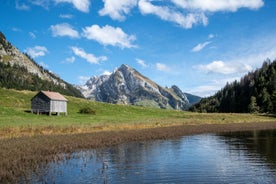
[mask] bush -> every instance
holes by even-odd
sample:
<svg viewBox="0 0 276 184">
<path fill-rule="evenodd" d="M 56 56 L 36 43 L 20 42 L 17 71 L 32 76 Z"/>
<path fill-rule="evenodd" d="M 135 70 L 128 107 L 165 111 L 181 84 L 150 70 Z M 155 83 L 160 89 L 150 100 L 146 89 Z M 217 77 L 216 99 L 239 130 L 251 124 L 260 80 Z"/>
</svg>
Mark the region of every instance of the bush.
<svg viewBox="0 0 276 184">
<path fill-rule="evenodd" d="M 79 113 L 84 114 L 90 114 L 95 115 L 96 113 L 97 112 L 89 107 L 83 107 L 85 108 L 81 108 L 79 112 Z"/>
</svg>

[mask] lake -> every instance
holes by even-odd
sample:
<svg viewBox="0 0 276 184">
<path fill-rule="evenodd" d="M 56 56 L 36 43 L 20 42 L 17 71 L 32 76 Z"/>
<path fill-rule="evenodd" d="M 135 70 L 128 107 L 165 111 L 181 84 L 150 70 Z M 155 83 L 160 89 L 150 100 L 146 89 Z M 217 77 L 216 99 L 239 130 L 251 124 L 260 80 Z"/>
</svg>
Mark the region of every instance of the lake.
<svg viewBox="0 0 276 184">
<path fill-rule="evenodd" d="M 69 156 L 68 154 L 63 161 L 50 163 L 46 166 L 41 168 L 40 175 L 34 174 L 31 183 L 119 183 L 204 183 L 276 183 L 276 130 L 262 131 L 241 132 L 217 134 L 207 134 L 181 137 L 176 139 L 151 141 L 145 142 L 136 142 L 124 144 L 108 148 L 77 152 Z"/>
</svg>

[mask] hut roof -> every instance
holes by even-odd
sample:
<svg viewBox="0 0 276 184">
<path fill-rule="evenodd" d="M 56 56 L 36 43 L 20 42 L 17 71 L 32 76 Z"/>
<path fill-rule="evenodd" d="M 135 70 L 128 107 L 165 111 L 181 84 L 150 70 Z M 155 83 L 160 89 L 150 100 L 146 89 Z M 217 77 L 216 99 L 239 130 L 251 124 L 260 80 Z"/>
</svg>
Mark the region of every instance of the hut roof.
<svg viewBox="0 0 276 184">
<path fill-rule="evenodd" d="M 43 91 L 40 92 L 42 93 L 50 99 L 53 100 L 67 101 L 67 99 L 59 93 L 57 92 Z"/>
</svg>

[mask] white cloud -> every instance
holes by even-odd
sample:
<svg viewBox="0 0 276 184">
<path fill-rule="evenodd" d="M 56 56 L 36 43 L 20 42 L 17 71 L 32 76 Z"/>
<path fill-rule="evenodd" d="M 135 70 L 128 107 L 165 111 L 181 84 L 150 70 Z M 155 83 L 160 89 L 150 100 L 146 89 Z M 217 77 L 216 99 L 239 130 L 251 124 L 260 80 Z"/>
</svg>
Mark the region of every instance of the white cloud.
<svg viewBox="0 0 276 184">
<path fill-rule="evenodd" d="M 106 58 L 108 57 L 104 56 L 97 57 L 90 53 L 86 53 L 82 48 L 75 47 L 71 47 L 71 48 L 75 55 L 80 57 L 84 59 L 88 62 L 93 64 L 97 64 L 102 61 L 106 61 L 108 59 Z"/>
<path fill-rule="evenodd" d="M 48 51 L 46 47 L 42 46 L 36 46 L 34 47 L 25 49 L 25 52 L 33 58 L 41 57 L 42 56 L 46 55 L 46 54 Z"/>
<path fill-rule="evenodd" d="M 101 74 L 104 75 L 111 75 L 113 73 L 111 72 L 107 70 L 106 70 Z"/>
<path fill-rule="evenodd" d="M 208 37 L 208 39 L 211 39 L 215 37 L 215 35 L 213 34 L 209 34 Z"/>
<path fill-rule="evenodd" d="M 106 45 L 117 46 L 121 48 L 132 48 L 137 47 L 131 43 L 135 40 L 136 40 L 136 37 L 133 35 L 127 35 L 121 28 L 117 27 L 116 28 L 108 25 L 101 27 L 97 25 L 93 25 L 89 27 L 85 27 L 83 30 L 83 36 L 88 39 L 90 40 L 94 40 L 98 42 L 103 45 Z"/>
<path fill-rule="evenodd" d="M 48 65 L 43 62 L 41 62 L 38 64 L 44 68 L 48 68 Z"/>
<path fill-rule="evenodd" d="M 156 66 L 157 70 L 164 72 L 170 72 L 170 68 L 166 65 L 162 63 L 156 63 Z"/>
<path fill-rule="evenodd" d="M 206 85 L 200 85 L 193 88 L 189 90 L 186 90 L 186 92 L 192 94 L 197 95 L 201 97 L 207 97 L 213 95 L 218 91 L 224 87 L 227 83 L 230 83 L 236 80 L 239 81 L 240 79 L 240 77 L 233 77 L 229 78 L 222 78 L 215 80 L 208 81 Z"/>
<path fill-rule="evenodd" d="M 13 26 L 12 31 L 17 32 L 22 32 L 22 30 L 18 28 L 14 27 Z"/>
<path fill-rule="evenodd" d="M 60 23 L 62 24 L 52 25 L 50 27 L 51 32 L 52 30 L 52 34 L 54 37 L 63 36 L 68 36 L 72 38 L 78 38 L 80 37 L 78 32 L 75 30 L 73 28 L 70 24 L 64 23 Z"/>
<path fill-rule="evenodd" d="M 276 59 L 276 47 L 271 46 L 271 48 L 265 48 L 264 50 L 260 51 L 259 52 L 254 49 L 247 54 L 248 55 L 241 56 L 238 58 L 232 59 L 233 62 L 236 62 L 245 63 L 254 67 L 254 68 L 259 67 L 260 67 L 263 62 L 267 59 L 271 59 L 272 60 Z M 267 41 L 267 45 L 265 46 L 269 45 Z"/>
<path fill-rule="evenodd" d="M 46 9 L 48 9 L 50 2 L 50 0 L 34 0 L 30 1 L 33 5 L 40 6 Z"/>
<path fill-rule="evenodd" d="M 205 47 L 211 43 L 210 41 L 206 41 L 208 42 L 200 43 L 193 48 L 192 49 L 191 51 L 194 52 L 198 52 L 205 48 Z"/>
<path fill-rule="evenodd" d="M 33 39 L 37 38 L 36 37 L 36 36 L 33 32 L 29 32 L 30 37 Z"/>
<path fill-rule="evenodd" d="M 175 10 L 166 6 L 157 6 L 152 4 L 150 0 L 140 0 L 138 4 L 140 9 L 141 13 L 145 15 L 148 14 L 153 14 L 157 16 L 163 20 L 173 22 L 177 24 L 186 29 L 192 28 L 194 24 L 195 25 L 200 24 L 207 25 L 208 23 L 208 19 L 205 15 L 204 13 L 195 12 L 184 15 L 184 13 Z"/>
<path fill-rule="evenodd" d="M 213 61 L 213 62 L 206 65 L 200 65 L 194 66 L 194 68 L 208 73 L 215 73 L 226 74 L 243 73 L 247 72 L 253 69 L 252 68 L 250 65 L 238 62 L 229 62 L 217 61 Z"/>
<path fill-rule="evenodd" d="M 16 7 L 14 7 L 18 10 L 22 10 L 26 11 L 30 10 L 30 7 L 24 3 L 20 3 L 19 1 L 16 1 Z"/>
<path fill-rule="evenodd" d="M 71 14 L 60 14 L 59 16 L 60 18 L 69 19 L 73 18 L 73 15 Z"/>
<path fill-rule="evenodd" d="M 257 9 L 261 8 L 264 4 L 264 1 L 262 0 L 214 0 L 184 0 L 186 1 L 180 0 L 172 0 L 172 2 L 176 4 L 178 6 L 184 9 L 194 10 L 197 11 L 201 11 L 205 12 L 206 11 L 210 12 L 227 11 L 234 12 L 241 8 Z"/>
<path fill-rule="evenodd" d="M 90 4 L 90 0 L 53 0 L 57 3 L 70 3 L 78 10 L 82 12 L 87 13 L 89 12 Z"/>
<path fill-rule="evenodd" d="M 72 57 L 66 58 L 65 61 L 67 63 L 74 63 L 76 58 L 73 56 Z"/>
<path fill-rule="evenodd" d="M 137 0 L 103 0 L 104 4 L 104 8 L 99 11 L 99 14 L 102 16 L 109 15 L 112 19 L 116 20 L 120 20 L 121 21 L 125 19 L 125 15 L 129 13 L 131 9 L 137 5 Z"/>
<path fill-rule="evenodd" d="M 137 58 L 136 61 L 138 64 L 145 68 L 149 66 L 145 63 L 145 61 Z"/>
</svg>

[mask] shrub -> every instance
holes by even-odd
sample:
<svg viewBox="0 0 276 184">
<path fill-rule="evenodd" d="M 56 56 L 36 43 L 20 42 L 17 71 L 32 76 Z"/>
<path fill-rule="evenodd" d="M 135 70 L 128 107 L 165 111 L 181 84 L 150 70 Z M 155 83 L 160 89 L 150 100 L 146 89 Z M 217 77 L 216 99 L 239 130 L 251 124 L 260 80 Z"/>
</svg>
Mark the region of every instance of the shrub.
<svg viewBox="0 0 276 184">
<path fill-rule="evenodd" d="M 79 113 L 84 114 L 90 114 L 95 115 L 96 113 L 97 112 L 89 107 L 83 107 L 85 108 L 81 108 L 79 112 Z"/>
</svg>

